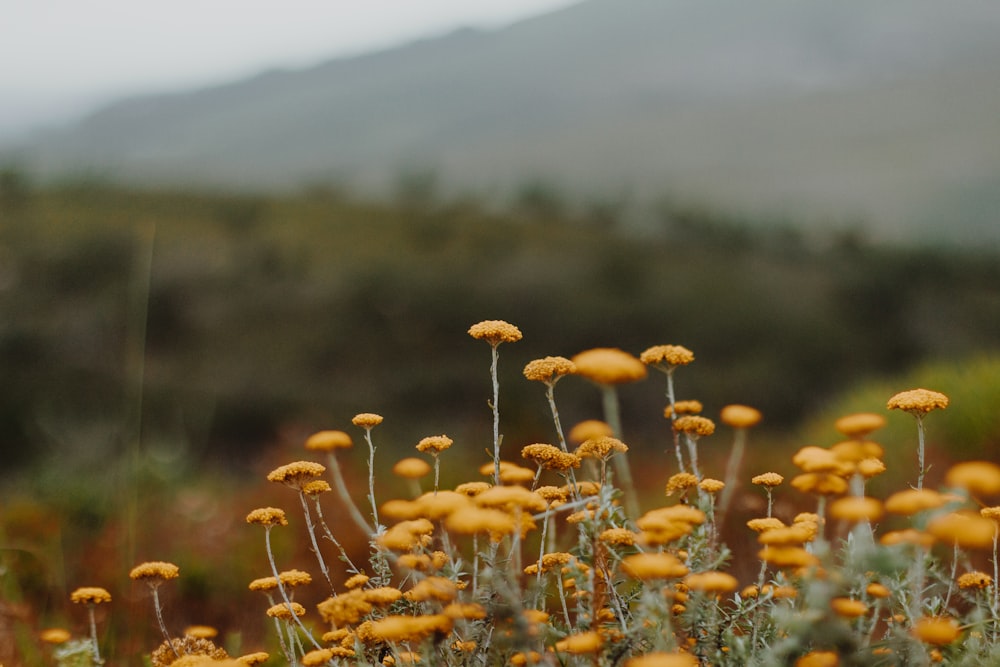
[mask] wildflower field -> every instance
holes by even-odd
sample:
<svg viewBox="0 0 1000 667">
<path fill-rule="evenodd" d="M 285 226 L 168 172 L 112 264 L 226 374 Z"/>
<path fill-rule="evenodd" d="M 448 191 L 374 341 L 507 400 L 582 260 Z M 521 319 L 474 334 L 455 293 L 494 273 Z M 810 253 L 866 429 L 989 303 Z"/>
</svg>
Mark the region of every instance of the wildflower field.
<svg viewBox="0 0 1000 667">
<path fill-rule="evenodd" d="M 686 398 L 685 380 L 698 369 L 694 351 L 680 345 L 653 345 L 636 356 L 617 348 L 591 348 L 575 355 L 538 358 L 523 366 L 523 384 L 500 387 L 502 352 L 523 339 L 519 327 L 501 320 L 484 320 L 467 331 L 482 347 L 482 388 L 493 431 L 480 442 L 456 442 L 446 434 L 414 434 L 412 454 L 391 462 L 379 458 L 380 426 L 393 416 L 359 412 L 346 424 L 324 425 L 302 442 L 301 458 L 278 465 L 260 483 L 281 491 L 279 504 L 246 507 L 245 530 L 256 532 L 255 560 L 259 574 L 232 605 L 258 607 L 269 631 L 242 639 L 235 652 L 225 649 L 227 628 L 167 623 L 171 588 L 186 576 L 182 567 L 160 560 L 136 563 L 128 576 L 146 597 L 148 621 L 162 636 L 142 652 L 153 666 L 214 664 L 367 665 L 622 665 L 633 667 L 700 665 L 986 665 L 1000 662 L 1000 591 L 997 587 L 1000 466 L 984 461 L 956 462 L 943 471 L 929 467 L 926 432 L 951 399 L 937 390 L 905 388 L 885 398 L 878 411 L 844 414 L 833 423 L 840 441 L 802 447 L 793 455 L 794 477 L 767 469 L 747 470 L 743 458 L 764 415 L 752 406 L 731 403 L 709 417 L 700 401 Z M 116 614 L 116 600 L 100 581 L 81 581 L 68 600 L 85 620 L 77 633 L 51 627 L 40 634 L 50 665 L 124 664 L 127 657 L 108 658 L 100 621 Z M 623 429 L 618 390 L 651 374 L 661 379 L 662 413 L 647 416 L 665 424 L 661 456 L 633 458 Z M 869 494 L 869 482 L 887 472 L 878 434 L 895 411 L 912 416 L 912 444 L 904 485 L 881 498 Z M 504 440 L 502 410 L 507 393 L 534 391 L 551 418 L 549 443 L 523 443 Z M 561 423 L 557 384 L 585 381 L 600 398 L 600 414 L 574 425 Z M 440 483 L 458 448 L 474 452 L 479 470 L 458 470 L 456 485 Z M 367 480 L 351 479 L 338 458 L 354 446 L 366 452 Z M 759 496 L 758 514 L 746 520 L 734 501 L 740 494 Z M 304 545 L 310 563 L 287 563 L 289 541 Z M 390 465 L 397 482 L 380 489 L 374 471 Z M 726 440 L 706 458 L 702 439 Z M 364 535 L 362 550 L 344 545 L 350 534 Z M 659 480 L 655 489 L 631 481 L 638 469 L 642 480 Z M 778 508 L 803 508 L 785 516 Z"/>
<path fill-rule="evenodd" d="M 282 664 L 643 664 L 792 664 L 808 656 L 809 664 L 989 664 L 996 610 L 994 548 L 966 537 L 988 524 L 961 523 L 960 540 L 940 531 L 1000 502 L 988 481 L 1000 433 L 1000 362 L 996 357 L 1000 265 L 987 250 L 878 246 L 850 233 L 817 237 L 673 206 L 650 229 L 550 210 L 499 214 L 469 201 L 367 202 L 328 190 L 276 197 L 133 191 L 90 183 L 9 189 L 0 178 L 0 453 L 0 662 L 6 667 L 167 664 L 211 659 Z M 927 639 L 924 625 L 952 641 Z"/>
</svg>

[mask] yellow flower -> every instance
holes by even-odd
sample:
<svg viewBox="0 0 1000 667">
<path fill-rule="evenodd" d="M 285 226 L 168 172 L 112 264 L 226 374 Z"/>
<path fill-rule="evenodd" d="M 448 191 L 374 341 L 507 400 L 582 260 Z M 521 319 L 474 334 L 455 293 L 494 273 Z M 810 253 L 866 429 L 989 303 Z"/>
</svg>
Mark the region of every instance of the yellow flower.
<svg viewBox="0 0 1000 667">
<path fill-rule="evenodd" d="M 625 351 L 615 348 L 595 348 L 578 353 L 572 358 L 577 374 L 599 384 L 610 385 L 632 382 L 644 379 L 647 374 L 646 368 L 640 360 Z"/>
<path fill-rule="evenodd" d="M 403 595 L 408 601 L 423 602 L 432 600 L 447 603 L 453 601 L 457 595 L 459 589 L 457 583 L 447 578 L 436 576 L 430 576 L 421 580 Z"/>
<path fill-rule="evenodd" d="M 762 533 L 771 530 L 786 528 L 786 525 L 779 519 L 772 517 L 763 517 L 749 520 L 746 525 L 755 532 Z"/>
<path fill-rule="evenodd" d="M 753 484 L 769 487 L 775 487 L 780 485 L 784 481 L 784 477 L 778 473 L 768 472 L 753 477 L 751 480 Z"/>
<path fill-rule="evenodd" d="M 837 667 L 840 663 L 837 653 L 830 651 L 812 651 L 795 660 L 794 667 Z"/>
<path fill-rule="evenodd" d="M 538 443 L 528 445 L 522 448 L 521 455 L 524 459 L 534 462 L 538 466 L 548 469 L 563 472 L 573 468 L 579 468 L 581 461 L 578 455 L 565 452 L 551 444 Z"/>
<path fill-rule="evenodd" d="M 815 539 L 818 532 L 818 527 L 815 523 L 801 522 L 788 527 L 776 528 L 765 530 L 758 535 L 758 542 L 765 545 L 782 546 L 800 546 Z"/>
<path fill-rule="evenodd" d="M 576 451 L 576 455 L 582 458 L 594 458 L 606 460 L 617 453 L 624 453 L 628 451 L 628 447 L 622 441 L 610 436 L 588 439 L 578 447 Z"/>
<path fill-rule="evenodd" d="M 305 441 L 305 449 L 316 451 L 332 451 L 336 449 L 352 447 L 353 443 L 350 435 L 343 431 L 337 430 L 324 430 L 313 434 Z"/>
<path fill-rule="evenodd" d="M 330 648 L 323 648 L 310 651 L 301 657 L 301 664 L 305 667 L 319 667 L 326 664 L 332 660 L 334 656 L 334 651 Z"/>
<path fill-rule="evenodd" d="M 827 496 L 844 494 L 848 489 L 848 484 L 843 478 L 833 474 L 811 472 L 801 474 L 792 479 L 791 485 L 801 492 Z"/>
<path fill-rule="evenodd" d="M 255 652 L 234 658 L 236 661 L 244 665 L 251 666 L 261 664 L 267 661 L 271 656 L 266 652 Z"/>
<path fill-rule="evenodd" d="M 155 561 L 153 562 L 145 562 L 135 567 L 130 571 L 129 575 L 132 580 L 143 580 L 151 583 L 164 581 L 177 578 L 179 575 L 179 567 L 169 562 Z"/>
<path fill-rule="evenodd" d="M 881 474 L 886 471 L 886 466 L 884 462 L 877 458 L 866 458 L 857 463 L 857 472 L 861 474 L 865 479 L 869 479 L 877 475 Z"/>
<path fill-rule="evenodd" d="M 407 479 L 418 479 L 423 477 L 430 473 L 432 469 L 429 463 L 421 459 L 413 457 L 407 457 L 399 461 L 393 466 L 392 471 L 394 475 Z"/>
<path fill-rule="evenodd" d="M 502 508 L 511 511 L 518 508 L 534 512 L 546 510 L 547 504 L 543 498 L 536 493 L 519 486 L 494 486 L 474 497 L 473 502 L 482 507 Z"/>
<path fill-rule="evenodd" d="M 624 667 L 698 667 L 699 663 L 697 658 L 690 654 L 684 653 L 655 652 L 631 658 L 625 662 Z"/>
<path fill-rule="evenodd" d="M 421 616 L 391 615 L 371 622 L 368 632 L 372 638 L 387 642 L 402 642 L 406 641 L 417 642 L 433 635 L 447 636 L 453 626 L 453 620 L 442 614 Z"/>
<path fill-rule="evenodd" d="M 273 526 L 277 525 L 284 526 L 288 524 L 286 516 L 284 511 L 280 509 L 271 507 L 265 507 L 256 509 L 250 512 L 246 518 L 247 523 L 268 526 Z"/>
<path fill-rule="evenodd" d="M 486 482 L 467 482 L 456 486 L 455 491 L 469 497 L 473 497 L 492 487 L 492 485 Z"/>
<path fill-rule="evenodd" d="M 604 640 L 598 632 L 592 631 L 569 635 L 564 639 L 556 642 L 555 647 L 556 651 L 574 654 L 590 654 L 599 652 L 603 646 Z"/>
<path fill-rule="evenodd" d="M 269 617 L 287 619 L 291 619 L 293 614 L 296 616 L 303 616 L 305 613 L 305 609 L 300 603 L 292 602 L 290 606 L 286 603 L 281 603 L 271 606 L 266 612 Z"/>
<path fill-rule="evenodd" d="M 861 601 L 846 597 L 835 597 L 830 602 L 831 608 L 837 615 L 843 618 L 852 619 L 863 616 L 868 613 L 868 606 Z"/>
<path fill-rule="evenodd" d="M 659 367 L 664 367 L 667 369 L 692 363 L 695 359 L 693 352 L 685 347 L 678 345 L 657 345 L 648 348 L 641 353 L 639 358 L 641 362 L 647 365 Z"/>
<path fill-rule="evenodd" d="M 276 589 L 278 586 L 278 581 L 276 577 L 271 576 L 269 577 L 260 578 L 252 580 L 248 586 L 249 590 L 254 591 L 260 591 L 264 592 Z"/>
<path fill-rule="evenodd" d="M 944 393 L 919 388 L 898 393 L 890 398 L 887 403 L 887 408 L 891 410 L 896 409 L 902 410 L 915 415 L 924 415 L 935 409 L 944 409 L 949 405 L 949 399 Z"/>
<path fill-rule="evenodd" d="M 62 628 L 49 628 L 42 631 L 39 635 L 39 639 L 45 643 L 54 644 L 61 644 L 69 641 L 72 637 L 70 632 Z"/>
<path fill-rule="evenodd" d="M 802 448 L 794 455 L 792 460 L 795 465 L 805 472 L 810 473 L 831 473 L 837 475 L 850 475 L 854 470 L 854 466 L 848 461 L 842 460 L 833 450 L 812 446 L 807 446 Z"/>
<path fill-rule="evenodd" d="M 703 405 L 700 401 L 694 400 L 676 401 L 672 406 L 668 404 L 664 409 L 663 416 L 669 420 L 674 414 L 679 415 L 689 414 L 696 415 L 703 411 Z"/>
<path fill-rule="evenodd" d="M 328 482 L 324 480 L 314 480 L 302 486 L 301 491 L 305 494 L 314 497 L 332 490 Z"/>
<path fill-rule="evenodd" d="M 683 581 L 686 586 L 691 590 L 713 593 L 725 593 L 733 591 L 738 587 L 738 582 L 736 578 L 727 573 L 715 571 L 708 572 L 693 573 L 686 576 Z"/>
<path fill-rule="evenodd" d="M 604 421 L 591 419 L 582 421 L 576 424 L 569 432 L 567 437 L 572 442 L 578 444 L 590 439 L 614 435 L 613 431 L 609 425 Z"/>
<path fill-rule="evenodd" d="M 183 632 L 184 635 L 198 638 L 211 639 L 218 635 L 218 630 L 212 626 L 204 625 L 192 625 L 186 627 Z"/>
<path fill-rule="evenodd" d="M 384 419 L 382 416 L 374 413 L 358 413 L 352 419 L 352 424 L 362 428 L 369 429 L 382 423 Z"/>
<path fill-rule="evenodd" d="M 710 478 L 704 478 L 699 484 L 699 488 L 706 493 L 713 494 L 720 492 L 725 488 L 725 483 L 721 480 Z"/>
<path fill-rule="evenodd" d="M 1000 466 L 986 461 L 971 461 L 956 464 L 949 469 L 945 478 L 945 482 L 948 486 L 963 488 L 976 495 L 994 495 L 1000 492 Z"/>
<path fill-rule="evenodd" d="M 922 642 L 936 646 L 943 646 L 952 643 L 959 637 L 961 630 L 954 620 L 944 617 L 923 617 L 916 621 L 912 631 L 914 636 Z"/>
<path fill-rule="evenodd" d="M 308 461 L 298 461 L 277 467 L 267 475 L 268 481 L 284 484 L 293 488 L 300 489 L 306 484 L 321 476 L 327 469 L 321 464 Z"/>
<path fill-rule="evenodd" d="M 884 506 L 885 510 L 891 513 L 909 516 L 925 510 L 939 508 L 947 502 L 947 497 L 931 489 L 907 489 L 893 494 L 886 499 Z"/>
<path fill-rule="evenodd" d="M 481 620 L 487 617 L 487 611 L 483 606 L 477 603 L 452 603 L 445 606 L 441 613 L 454 620 Z"/>
<path fill-rule="evenodd" d="M 882 515 L 882 503 L 875 498 L 850 496 L 852 497 L 840 498 L 831 503 L 829 508 L 830 516 L 834 518 L 852 522 L 871 521 L 877 521 Z"/>
<path fill-rule="evenodd" d="M 358 573 L 348 578 L 344 584 L 347 589 L 357 589 L 367 584 L 370 579 L 368 576 L 362 573 Z"/>
<path fill-rule="evenodd" d="M 569 359 L 559 356 L 548 356 L 530 362 L 524 367 L 523 374 L 529 380 L 542 382 L 553 385 L 563 376 L 576 373 L 576 365 Z"/>
<path fill-rule="evenodd" d="M 431 436 L 423 438 L 416 446 L 417 450 L 422 453 L 429 453 L 436 455 L 451 447 L 453 443 L 452 439 L 445 435 L 440 435 L 436 436 Z"/>
<path fill-rule="evenodd" d="M 966 512 L 952 512 L 947 514 L 935 517 L 928 522 L 927 532 L 939 540 L 957 545 L 964 548 L 988 548 L 992 546 L 997 527 L 995 522 L 976 513 Z"/>
<path fill-rule="evenodd" d="M 624 557 L 621 562 L 622 571 L 627 575 L 635 579 L 648 580 L 679 578 L 688 574 L 689 570 L 678 558 L 670 554 L 662 553 L 638 553 Z"/>
<path fill-rule="evenodd" d="M 522 339 L 522 332 L 515 326 L 502 320 L 486 320 L 473 325 L 468 331 L 469 335 L 478 340 L 485 340 L 493 346 L 506 342 L 516 342 Z"/>
<path fill-rule="evenodd" d="M 111 602 L 111 595 L 106 589 L 97 587 L 81 587 L 73 591 L 70 596 L 71 602 L 78 604 L 98 604 L 107 602 Z"/>
<path fill-rule="evenodd" d="M 978 571 L 974 571 L 960 575 L 957 581 L 960 588 L 965 589 L 973 588 L 978 589 L 986 588 L 992 584 L 992 577 L 984 572 Z"/>
<path fill-rule="evenodd" d="M 499 510 L 486 508 L 468 507 L 457 511 L 449 515 L 444 523 L 448 530 L 461 534 L 489 533 L 496 535 L 503 535 L 512 534 L 517 527 L 514 517 L 507 513 Z"/>
<path fill-rule="evenodd" d="M 524 667 L 530 664 L 531 665 L 540 664 L 542 657 L 537 651 L 515 652 L 509 659 L 509 664 L 515 667 Z"/>
<path fill-rule="evenodd" d="M 310 575 L 306 572 L 295 569 L 284 571 L 279 573 L 279 577 L 283 585 L 291 587 L 295 587 L 301 585 L 306 585 L 310 584 L 312 580 Z"/>
<path fill-rule="evenodd" d="M 668 497 L 678 492 L 684 492 L 698 485 L 698 479 L 693 473 L 681 472 L 673 475 L 669 478 L 665 489 L 665 493 Z"/>
<path fill-rule="evenodd" d="M 818 558 L 813 554 L 800 547 L 794 546 L 767 546 L 758 553 L 758 557 L 762 560 L 770 564 L 780 568 L 791 568 L 806 567 L 818 564 L 819 562 Z"/>
<path fill-rule="evenodd" d="M 850 438 L 861 440 L 865 438 L 873 432 L 884 427 L 886 423 L 885 417 L 879 414 L 871 413 L 855 413 L 840 418 L 836 420 L 834 425 L 837 431 Z"/>
<path fill-rule="evenodd" d="M 637 535 L 632 531 L 626 528 L 611 528 L 605 530 L 599 535 L 599 539 L 606 544 L 621 546 L 634 546 Z"/>
<path fill-rule="evenodd" d="M 883 535 L 880 539 L 880 543 L 886 546 L 893 546 L 901 544 L 905 544 L 924 547 L 929 547 L 935 542 L 935 537 L 927 533 L 910 528 L 902 530 L 891 531 Z"/>
<path fill-rule="evenodd" d="M 891 596 L 891 592 L 887 587 L 880 583 L 876 582 L 871 582 L 866 588 L 867 595 L 877 598 L 887 598 Z"/>
<path fill-rule="evenodd" d="M 744 428 L 749 428 L 759 423 L 762 418 L 762 414 L 759 410 L 745 405 L 735 404 L 725 406 L 721 411 L 720 416 L 721 421 L 730 427 L 739 429 Z"/>
<path fill-rule="evenodd" d="M 713 421 L 707 418 L 695 415 L 686 415 L 676 419 L 673 423 L 673 429 L 678 432 L 682 432 L 691 437 L 699 437 L 711 435 L 715 429 L 715 425 Z"/>
</svg>

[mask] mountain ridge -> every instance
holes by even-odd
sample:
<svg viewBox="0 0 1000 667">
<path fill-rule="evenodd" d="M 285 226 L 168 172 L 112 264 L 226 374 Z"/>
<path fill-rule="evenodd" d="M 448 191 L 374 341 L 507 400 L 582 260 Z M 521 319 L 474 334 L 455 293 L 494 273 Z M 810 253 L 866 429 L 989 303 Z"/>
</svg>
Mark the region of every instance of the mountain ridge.
<svg viewBox="0 0 1000 667">
<path fill-rule="evenodd" d="M 96 168 L 119 180 L 244 188 L 283 188 L 334 181 L 365 191 L 387 193 L 405 169 L 434 172 L 443 191 L 509 198 L 531 180 L 582 198 L 621 193 L 644 203 L 666 196 L 708 201 L 739 212 L 878 222 L 877 234 L 899 235 L 912 228 L 932 231 L 941 214 L 958 208 L 972 238 L 989 231 L 1000 185 L 1000 97 L 1000 44 L 990 38 L 1000 29 L 1000 6 L 969 0 L 941 5 L 931 0 L 891 0 L 875 5 L 830 0 L 703 3 L 695 0 L 590 0 L 494 31 L 466 29 L 379 52 L 336 59 L 298 70 L 274 70 L 222 86 L 126 100 L 102 109 L 65 131 L 48 133 L 22 150 L 32 168 L 49 175 Z"/>
</svg>

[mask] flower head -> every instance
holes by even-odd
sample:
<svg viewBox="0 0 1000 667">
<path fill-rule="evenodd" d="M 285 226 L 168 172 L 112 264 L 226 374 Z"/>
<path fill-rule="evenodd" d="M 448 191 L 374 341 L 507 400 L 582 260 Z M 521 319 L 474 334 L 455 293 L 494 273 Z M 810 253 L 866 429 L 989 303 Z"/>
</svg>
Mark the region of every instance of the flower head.
<svg viewBox="0 0 1000 667">
<path fill-rule="evenodd" d="M 859 439 L 863 439 L 873 432 L 885 426 L 886 422 L 885 417 L 879 414 L 871 413 L 855 413 L 840 418 L 836 420 L 834 425 L 837 431 L 850 438 Z"/>
<path fill-rule="evenodd" d="M 350 435 L 343 431 L 339 430 L 324 430 L 313 434 L 305 441 L 305 449 L 315 451 L 332 451 L 336 449 L 352 447 L 353 443 Z"/>
<path fill-rule="evenodd" d="M 995 495 L 1000 493 L 1000 466 L 986 461 L 969 461 L 956 464 L 949 469 L 945 478 L 946 485 L 963 488 L 976 495 Z"/>
<path fill-rule="evenodd" d="M 664 418 L 669 419 L 676 415 L 682 415 L 689 414 L 696 415 L 702 413 L 704 406 L 699 400 L 682 400 L 680 401 L 675 401 L 672 406 L 668 404 L 664 409 L 663 414 Z"/>
<path fill-rule="evenodd" d="M 278 525 L 282 526 L 289 525 L 284 511 L 278 508 L 270 507 L 256 509 L 250 512 L 246 518 L 247 523 L 268 526 L 273 526 Z"/>
<path fill-rule="evenodd" d="M 943 646 L 951 643 L 959 637 L 961 631 L 957 623 L 952 619 L 945 617 L 924 617 L 917 620 L 912 631 L 914 636 L 919 640 L 927 644 L 938 646 Z"/>
<path fill-rule="evenodd" d="M 279 467 L 271 471 L 267 476 L 268 481 L 284 484 L 295 489 L 300 489 L 305 485 L 321 476 L 325 472 L 326 467 L 318 463 L 307 461 L 297 461 Z"/>
<path fill-rule="evenodd" d="M 468 331 L 469 335 L 478 340 L 485 340 L 493 346 L 506 342 L 516 342 L 522 339 L 522 332 L 515 326 L 502 320 L 485 320 L 473 325 Z"/>
<path fill-rule="evenodd" d="M 420 440 L 416 446 L 417 451 L 424 453 L 429 453 L 435 456 L 452 446 L 453 440 L 449 437 L 445 435 L 438 435 L 426 437 Z"/>
<path fill-rule="evenodd" d="M 542 382 L 553 386 L 560 378 L 576 372 L 576 366 L 574 362 L 564 357 L 558 356 L 548 356 L 530 362 L 524 367 L 523 374 L 529 380 Z"/>
<path fill-rule="evenodd" d="M 692 363 L 695 359 L 693 352 L 685 347 L 678 345 L 657 345 L 648 348 L 641 353 L 639 359 L 646 365 L 668 369 Z"/>
<path fill-rule="evenodd" d="M 628 451 L 628 447 L 621 441 L 613 437 L 608 436 L 604 437 L 594 438 L 586 441 L 579 446 L 576 451 L 576 455 L 582 458 L 593 458 L 606 460 L 617 453 L 624 453 Z"/>
<path fill-rule="evenodd" d="M 768 487 L 775 487 L 780 485 L 784 481 L 784 477 L 778 473 L 768 472 L 753 477 L 751 480 L 753 484 Z"/>
<path fill-rule="evenodd" d="M 70 596 L 71 602 L 78 604 L 99 604 L 111 601 L 111 595 L 106 589 L 97 587 L 82 587 L 73 591 Z"/>
<path fill-rule="evenodd" d="M 568 433 L 568 439 L 572 442 L 579 444 L 587 440 L 594 438 L 608 436 L 613 436 L 613 431 L 610 426 L 605 421 L 591 419 L 582 421 L 573 426 Z"/>
<path fill-rule="evenodd" d="M 544 468 L 564 472 L 572 468 L 579 468 L 581 463 L 580 458 L 577 454 L 567 453 L 550 444 L 536 443 L 523 447 L 521 453 L 522 457 Z"/>
<path fill-rule="evenodd" d="M 647 374 L 646 368 L 640 360 L 625 351 L 615 348 L 594 348 L 579 353 L 573 357 L 572 361 L 576 367 L 576 374 L 602 385 L 614 385 L 632 382 L 644 379 Z"/>
<path fill-rule="evenodd" d="M 902 410 L 915 415 L 924 415 L 935 409 L 944 409 L 949 405 L 949 399 L 944 393 L 919 388 L 898 393 L 891 397 L 887 403 L 887 408 L 891 410 L 896 409 Z"/>
<path fill-rule="evenodd" d="M 759 423 L 762 418 L 762 413 L 758 410 L 749 406 L 737 404 L 726 405 L 721 411 L 720 416 L 721 421 L 730 427 L 738 429 L 745 428 L 749 428 Z"/>
<path fill-rule="evenodd" d="M 960 588 L 965 589 L 983 589 L 989 587 L 992 583 L 992 577 L 988 574 L 978 571 L 972 571 L 960 575 L 957 581 Z"/>
<path fill-rule="evenodd" d="M 432 469 L 430 465 L 422 459 L 413 457 L 407 457 L 399 461 L 393 466 L 392 471 L 394 475 L 407 479 L 418 479 L 423 477 L 430 473 Z"/>
<path fill-rule="evenodd" d="M 176 578 L 179 576 L 179 569 L 177 565 L 167 562 L 145 562 L 133 568 L 129 573 L 129 577 L 134 580 L 146 581 L 152 584 Z"/>
<path fill-rule="evenodd" d="M 352 418 L 352 424 L 365 429 L 369 429 L 382 423 L 384 419 L 382 416 L 374 413 L 359 413 Z"/>
<path fill-rule="evenodd" d="M 711 435 L 715 429 L 715 423 L 710 419 L 695 415 L 685 415 L 676 419 L 673 423 L 673 429 L 678 432 L 684 433 L 690 437 L 699 437 Z"/>
</svg>

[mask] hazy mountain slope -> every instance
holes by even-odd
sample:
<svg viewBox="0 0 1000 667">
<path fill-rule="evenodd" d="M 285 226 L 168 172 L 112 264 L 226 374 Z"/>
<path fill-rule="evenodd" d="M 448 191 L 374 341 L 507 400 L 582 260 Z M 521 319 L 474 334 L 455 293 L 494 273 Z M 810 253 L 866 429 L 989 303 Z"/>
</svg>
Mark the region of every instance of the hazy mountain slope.
<svg viewBox="0 0 1000 667">
<path fill-rule="evenodd" d="M 885 229 L 934 223 L 943 210 L 975 229 L 992 229 L 1000 179 L 1000 4 L 977 0 L 798 1 L 794 0 L 593 0 L 492 33 L 466 31 L 367 56 L 333 61 L 303 71 L 277 71 L 217 88 L 122 101 L 66 130 L 39 138 L 26 152 L 43 173 L 95 168 L 116 177 L 191 183 L 275 187 L 334 178 L 355 186 L 386 188 L 404 167 L 437 170 L 445 186 L 493 193 L 510 191 L 530 179 L 545 179 L 567 189 L 599 196 L 626 191 L 646 200 L 664 194 L 811 217 L 876 218 Z"/>
</svg>

